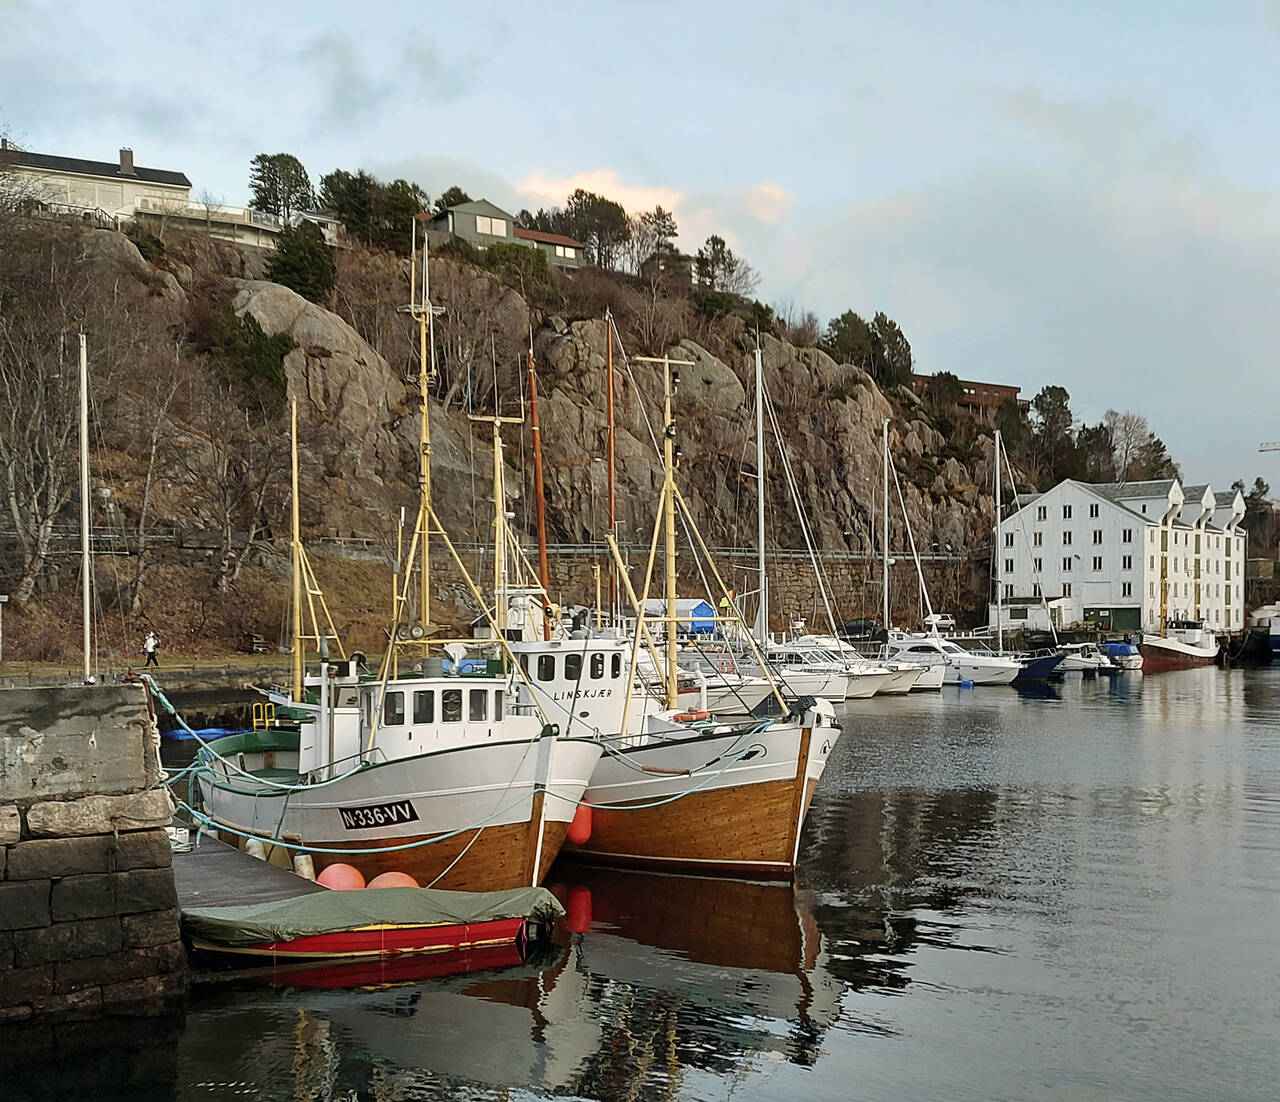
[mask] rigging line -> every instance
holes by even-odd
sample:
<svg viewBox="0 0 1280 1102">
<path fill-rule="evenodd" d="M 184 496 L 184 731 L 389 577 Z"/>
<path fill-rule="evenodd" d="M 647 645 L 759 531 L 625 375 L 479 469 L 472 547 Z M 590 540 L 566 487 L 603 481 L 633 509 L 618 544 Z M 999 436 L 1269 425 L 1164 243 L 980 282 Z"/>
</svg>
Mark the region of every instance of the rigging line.
<svg viewBox="0 0 1280 1102">
<path fill-rule="evenodd" d="M 922 567 L 915 542 L 912 528 L 905 504 L 905 500 L 895 464 L 890 456 L 889 465 L 902 509 L 905 527 L 906 527 L 910 546 L 916 567 L 920 589 L 929 616 L 933 615 L 932 603 L 924 579 Z"/>
<path fill-rule="evenodd" d="M 1055 647 L 1059 642 L 1057 634 L 1044 592 L 1044 587 L 1040 583 L 1040 572 L 1035 566 L 1036 560 L 1032 553 L 1025 525 L 1025 506 L 1018 510 L 1018 524 L 1025 549 L 1032 567 L 1037 586 L 1040 590 L 1041 603 L 1046 615 Z M 1002 453 L 1009 477 L 1015 504 L 1018 496 L 1017 486 L 1007 452 L 1002 440 L 996 457 L 998 477 L 1000 454 Z M 995 531 L 999 532 L 999 517 Z M 1000 553 L 998 546 L 995 553 Z"/>
<path fill-rule="evenodd" d="M 101 666 L 102 641 L 101 634 L 105 629 L 105 610 L 96 577 L 96 563 L 91 555 L 90 577 L 96 616 L 93 624 L 94 646 Z M 89 405 L 98 460 L 98 470 L 106 468 L 106 445 L 102 425 L 102 419 L 95 392 L 90 388 L 87 396 Z M 127 554 L 128 549 L 123 530 L 123 519 L 117 512 L 115 519 L 120 528 L 120 538 L 117 544 L 116 523 L 113 523 L 111 511 L 107 516 L 108 547 Z M 130 634 L 118 572 L 113 568 L 112 575 L 115 585 L 116 602 L 120 616 L 123 645 L 127 647 Z"/>
<path fill-rule="evenodd" d="M 775 440 L 797 511 L 801 530 L 808 550 L 832 634 L 836 635 L 836 625 L 824 580 L 824 574 L 816 552 L 815 542 L 799 497 L 798 486 L 777 418 L 773 402 L 766 389 L 764 393 L 764 404 L 775 434 Z"/>
</svg>

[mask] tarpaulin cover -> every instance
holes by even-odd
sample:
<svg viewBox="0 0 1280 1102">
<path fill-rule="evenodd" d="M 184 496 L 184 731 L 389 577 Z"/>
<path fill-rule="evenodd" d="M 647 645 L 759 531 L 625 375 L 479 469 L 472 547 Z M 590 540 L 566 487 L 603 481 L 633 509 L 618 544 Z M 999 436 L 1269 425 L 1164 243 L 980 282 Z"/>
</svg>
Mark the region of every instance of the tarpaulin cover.
<svg viewBox="0 0 1280 1102">
<path fill-rule="evenodd" d="M 538 886 L 500 891 L 473 892 L 415 888 L 387 888 L 318 892 L 264 904 L 183 909 L 181 919 L 183 930 L 189 936 L 228 946 L 246 946 L 380 925 L 413 926 L 473 924 L 503 919 L 522 918 L 549 923 L 564 915 L 564 909 L 550 892 Z"/>
</svg>

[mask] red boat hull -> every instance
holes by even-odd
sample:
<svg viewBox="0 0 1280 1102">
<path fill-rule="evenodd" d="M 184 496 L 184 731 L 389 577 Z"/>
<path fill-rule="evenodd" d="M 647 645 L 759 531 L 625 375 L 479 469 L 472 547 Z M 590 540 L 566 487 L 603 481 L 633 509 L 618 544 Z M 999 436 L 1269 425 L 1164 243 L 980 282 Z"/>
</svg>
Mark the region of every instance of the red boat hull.
<svg viewBox="0 0 1280 1102">
<path fill-rule="evenodd" d="M 1204 667 L 1213 664 L 1216 658 L 1216 652 L 1212 655 L 1194 655 L 1151 644 L 1139 644 L 1139 650 L 1143 658 L 1142 672 L 1156 672 Z"/>
<path fill-rule="evenodd" d="M 470 924 L 448 924 L 412 927 L 398 926 L 371 926 L 358 929 L 300 937 L 285 941 L 265 942 L 247 946 L 229 946 L 193 939 L 193 947 L 206 951 L 258 957 L 266 956 L 278 960 L 306 960 L 393 956 L 400 954 L 442 952 L 490 945 L 515 944 L 526 922 L 522 917 Z"/>
</svg>

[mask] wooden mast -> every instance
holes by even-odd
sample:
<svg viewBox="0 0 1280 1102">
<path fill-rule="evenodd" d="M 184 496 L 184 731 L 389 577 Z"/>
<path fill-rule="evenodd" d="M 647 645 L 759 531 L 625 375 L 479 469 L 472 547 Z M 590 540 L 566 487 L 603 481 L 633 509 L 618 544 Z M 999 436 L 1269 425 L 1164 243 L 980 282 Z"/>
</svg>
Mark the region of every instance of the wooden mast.
<svg viewBox="0 0 1280 1102">
<path fill-rule="evenodd" d="M 674 481 L 676 458 L 675 436 L 677 431 L 673 416 L 673 392 L 679 381 L 678 373 L 673 376 L 672 366 L 696 366 L 692 361 L 672 361 L 668 354 L 660 358 L 637 356 L 637 360 L 662 364 L 664 387 L 664 425 L 663 440 L 664 480 L 662 505 L 665 521 L 665 548 L 664 552 L 666 583 L 665 587 L 666 657 L 666 707 L 674 710 L 678 705 L 676 619 L 677 563 L 676 538 L 676 493 Z"/>
<path fill-rule="evenodd" d="M 543 621 L 543 641 L 549 641 L 551 637 L 549 591 L 550 585 L 546 530 L 544 484 L 540 428 L 537 401 L 537 393 L 532 334 L 531 330 L 528 358 L 528 371 L 530 402 L 530 417 L 533 454 L 534 487 L 539 557 L 539 578 L 542 589 Z"/>
<path fill-rule="evenodd" d="M 615 489 L 616 483 L 615 444 L 614 380 L 612 350 L 613 342 L 613 325 L 611 311 L 606 310 L 606 384 L 607 406 L 607 465 L 609 533 L 616 543 L 617 535 Z M 611 560 L 609 576 L 610 623 L 616 623 L 618 612 L 618 578 L 617 569 Z"/>
<path fill-rule="evenodd" d="M 293 700 L 300 701 L 304 700 L 304 661 L 302 631 L 302 568 L 299 493 L 299 470 L 297 432 L 297 398 L 291 401 L 291 482 L 292 502 L 291 507 L 292 529 L 292 644 Z"/>
</svg>

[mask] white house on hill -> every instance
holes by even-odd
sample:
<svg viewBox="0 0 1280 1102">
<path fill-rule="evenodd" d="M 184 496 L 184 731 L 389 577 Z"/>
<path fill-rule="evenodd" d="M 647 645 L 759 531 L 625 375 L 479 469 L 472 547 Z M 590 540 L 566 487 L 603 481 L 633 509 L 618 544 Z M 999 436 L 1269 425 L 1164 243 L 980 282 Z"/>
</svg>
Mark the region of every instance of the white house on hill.
<svg viewBox="0 0 1280 1102">
<path fill-rule="evenodd" d="M 1242 629 L 1245 534 L 1238 528 L 1246 507 L 1238 491 L 1216 492 L 1206 484 L 1184 488 L 1177 479 L 1095 485 L 1066 480 L 1043 494 L 1018 496 L 1016 511 L 1001 521 L 996 531 L 997 571 L 1003 599 L 1011 604 L 1004 617 L 1013 626 L 1027 616 L 1026 607 L 1043 598 L 1057 602 L 1058 624 L 1087 623 L 1110 630 L 1159 632 L 1168 620 L 1197 619 L 1219 632 Z"/>
</svg>

